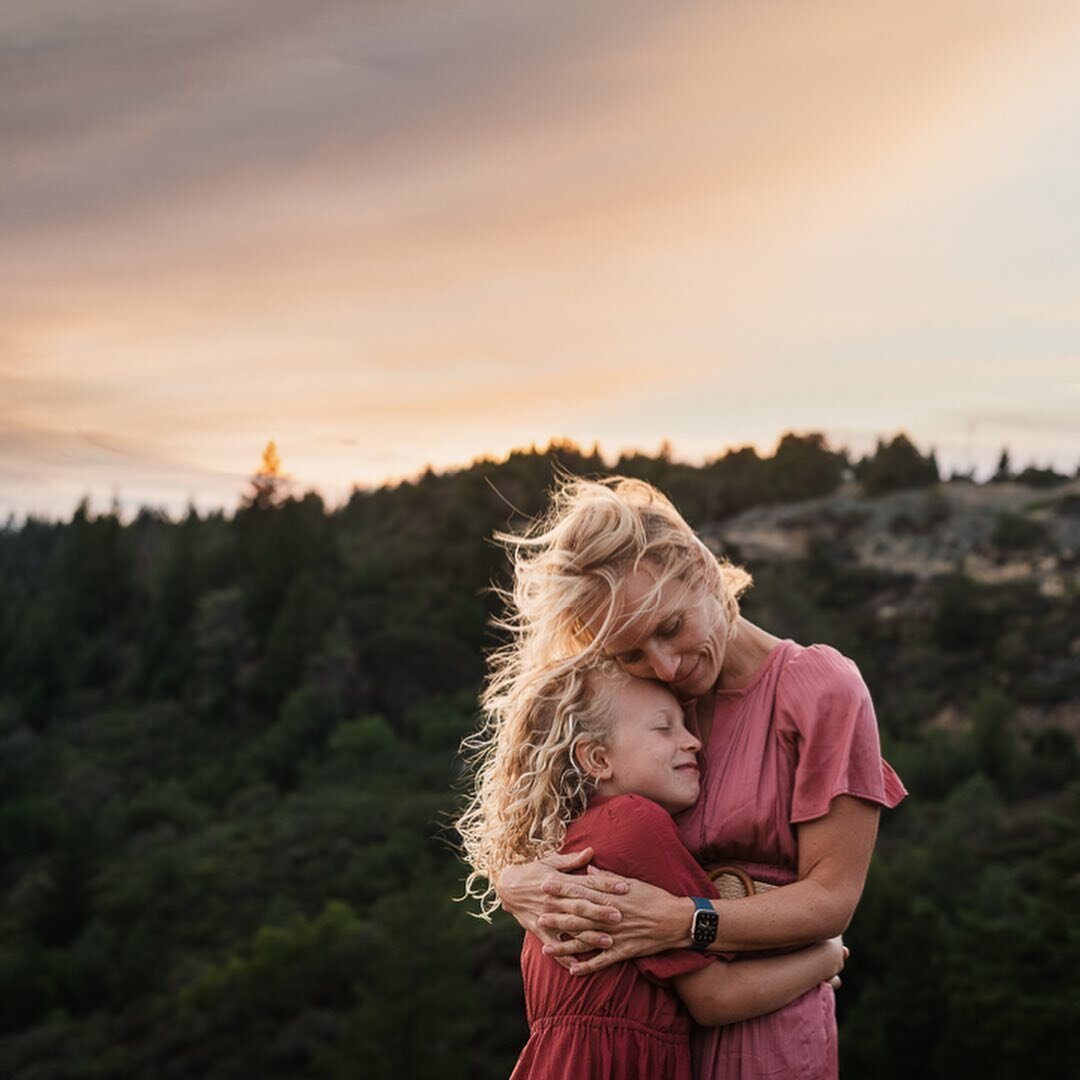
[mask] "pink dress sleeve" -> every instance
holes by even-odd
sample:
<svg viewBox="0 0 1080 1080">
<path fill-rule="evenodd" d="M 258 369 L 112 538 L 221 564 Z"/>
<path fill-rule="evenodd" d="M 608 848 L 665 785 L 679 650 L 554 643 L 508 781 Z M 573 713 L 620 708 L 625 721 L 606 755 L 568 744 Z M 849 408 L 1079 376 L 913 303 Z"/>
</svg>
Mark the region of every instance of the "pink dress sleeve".
<svg viewBox="0 0 1080 1080">
<path fill-rule="evenodd" d="M 611 872 L 649 882 L 679 896 L 717 897 L 715 886 L 684 846 L 671 815 L 656 803 L 639 795 L 624 795 L 605 800 L 599 807 L 595 822 L 595 835 L 587 841 L 595 847 L 597 867 Z M 714 962 L 713 958 L 690 949 L 677 949 L 633 960 L 643 975 L 659 985 L 669 986 L 671 978 L 696 971 Z"/>
<path fill-rule="evenodd" d="M 776 715 L 781 735 L 795 753 L 795 776 L 789 821 L 792 825 L 825 816 L 833 798 L 845 793 L 892 809 L 907 793 L 895 771 L 882 759 L 875 715 L 869 693 L 854 663 L 829 646 L 815 645 L 804 650 L 785 665 L 776 693 Z"/>
</svg>

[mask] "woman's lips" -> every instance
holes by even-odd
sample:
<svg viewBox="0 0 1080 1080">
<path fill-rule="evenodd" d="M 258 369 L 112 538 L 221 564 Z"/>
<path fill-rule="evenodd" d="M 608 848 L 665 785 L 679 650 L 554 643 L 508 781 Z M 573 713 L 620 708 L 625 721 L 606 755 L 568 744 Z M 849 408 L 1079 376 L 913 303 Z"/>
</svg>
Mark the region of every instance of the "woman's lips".
<svg viewBox="0 0 1080 1080">
<path fill-rule="evenodd" d="M 692 679 L 698 668 L 702 659 L 698 657 L 688 671 L 679 676 L 678 674 L 672 685 L 678 686 L 682 686 Z"/>
</svg>

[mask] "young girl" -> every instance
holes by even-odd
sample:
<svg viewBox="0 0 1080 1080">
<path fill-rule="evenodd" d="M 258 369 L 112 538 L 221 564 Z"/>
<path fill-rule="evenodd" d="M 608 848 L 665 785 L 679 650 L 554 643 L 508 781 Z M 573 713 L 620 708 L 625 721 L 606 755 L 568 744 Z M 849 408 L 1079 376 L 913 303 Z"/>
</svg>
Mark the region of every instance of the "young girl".
<svg viewBox="0 0 1080 1080">
<path fill-rule="evenodd" d="M 498 727 L 481 734 L 476 793 L 457 824 L 471 869 L 465 890 L 479 897 L 485 914 L 499 906 L 492 884 L 504 867 L 570 850 L 592 848 L 598 868 L 654 883 L 676 894 L 712 899 L 717 895 L 713 884 L 683 846 L 670 815 L 693 806 L 699 795 L 698 738 L 686 728 L 680 703 L 664 685 L 626 675 L 612 662 L 587 667 L 556 666 L 526 681 Z M 617 964 L 585 977 L 574 977 L 547 955 L 536 936 L 527 933 L 521 959 L 530 1034 L 511 1079 L 558 1077 L 577 1080 L 639 1076 L 690 1080 L 690 1019 L 707 1026 L 730 1023 L 776 1010 L 840 971 L 845 953 L 838 937 L 787 955 L 724 962 L 688 947 Z"/>
</svg>

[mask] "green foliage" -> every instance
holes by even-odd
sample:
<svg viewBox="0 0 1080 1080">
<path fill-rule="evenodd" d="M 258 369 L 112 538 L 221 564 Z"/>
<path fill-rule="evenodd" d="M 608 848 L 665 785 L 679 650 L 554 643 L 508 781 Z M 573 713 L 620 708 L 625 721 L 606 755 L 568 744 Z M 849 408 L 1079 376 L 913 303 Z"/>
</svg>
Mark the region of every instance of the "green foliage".
<svg viewBox="0 0 1080 1080">
<path fill-rule="evenodd" d="M 240 706 L 245 685 L 246 663 L 252 652 L 253 646 L 243 607 L 243 596 L 240 588 L 232 587 L 208 592 L 200 597 L 196 607 L 192 632 L 196 664 L 194 676 L 195 689 L 194 700 L 198 708 L 205 712 L 226 711 Z"/>
<path fill-rule="evenodd" d="M 943 580 L 938 591 L 937 610 L 933 626 L 935 640 L 938 646 L 947 653 L 975 649 L 985 640 L 988 629 L 983 610 L 983 593 L 972 579 L 961 573 L 956 573 Z"/>
<path fill-rule="evenodd" d="M 991 544 L 1000 551 L 1008 554 L 1032 551 L 1045 548 L 1049 541 L 1047 530 L 1040 522 L 1018 514 L 1002 513 L 998 517 L 990 537 Z"/>
<path fill-rule="evenodd" d="M 1005 788 L 1011 787 L 1012 770 L 1015 762 L 1016 747 L 1011 725 L 1015 712 L 1015 703 L 999 690 L 992 688 L 985 688 L 973 704 L 973 739 L 979 768 L 989 778 Z"/>
<path fill-rule="evenodd" d="M 939 471 L 933 454 L 925 458 L 904 434 L 899 434 L 889 443 L 879 440 L 874 455 L 863 459 L 856 467 L 856 475 L 867 495 L 873 496 L 908 488 L 923 487 L 940 481 Z"/>
<path fill-rule="evenodd" d="M 604 460 L 566 443 L 379 490 L 358 492 L 333 513 L 315 496 L 252 498 L 233 516 L 188 514 L 178 523 L 147 511 L 128 524 L 82 507 L 63 525 L 32 521 L 0 534 L 0 1076 L 209 1077 L 507 1076 L 526 1035 L 518 967 L 520 930 L 505 916 L 485 925 L 455 903 L 463 876 L 448 825 L 461 794 L 460 739 L 476 725 L 483 652 L 500 642 L 490 627 L 492 581 L 505 581 L 505 556 L 487 538 L 542 510 L 555 468 L 603 475 Z M 1080 691 L 1080 610 L 1074 593 L 1044 595 L 1031 585 L 986 586 L 959 572 L 928 584 L 857 565 L 839 529 L 837 541 L 812 540 L 804 559 L 756 565 L 746 614 L 779 635 L 833 644 L 856 659 L 875 696 L 885 749 L 913 794 L 884 824 L 866 893 L 849 935 L 853 951 L 840 998 L 844 1074 L 855 1076 L 1065 1076 L 1078 1054 L 1080 758 L 1071 719 Z M 696 469 L 663 454 L 626 456 L 616 468 L 660 484 L 693 522 L 712 524 L 750 506 L 829 494 L 841 484 L 848 461 L 815 435 L 786 435 L 771 458 L 742 447 Z M 874 457 L 867 489 L 932 483 L 933 461 L 897 439 Z M 949 505 L 932 487 L 899 527 L 915 536 L 934 531 Z M 1000 552 L 1042 551 L 1026 515 L 993 538 Z M 1068 492 L 1045 505 L 1062 519 L 1075 513 Z"/>
<path fill-rule="evenodd" d="M 393 731 L 381 716 L 374 715 L 338 724 L 329 741 L 329 749 L 336 759 L 349 761 L 353 767 L 372 766 L 378 767 L 378 763 L 388 757 L 396 743 Z"/>
<path fill-rule="evenodd" d="M 283 705 L 276 722 L 259 733 L 249 745 L 247 755 L 256 775 L 283 789 L 289 789 L 295 786 L 301 764 L 308 755 L 317 751 L 333 727 L 336 717 L 329 702 L 305 687 L 292 692 Z"/>
<path fill-rule="evenodd" d="M 1080 898 L 1080 787 L 1064 794 L 1061 817 L 1043 815 L 1009 821 L 986 780 L 976 777 L 943 803 L 909 821 L 902 846 L 893 837 L 890 854 L 876 860 L 855 928 L 847 937 L 853 951 L 849 970 L 888 971 L 888 976 L 859 987 L 843 1017 L 842 1072 L 891 1078 L 968 1074 L 994 1078 L 1068 1075 L 1080 1049 L 1080 1007 L 1075 990 L 1080 941 L 1071 913 Z M 840 1002 L 847 1002 L 848 972 Z"/>
<path fill-rule="evenodd" d="M 306 658 L 321 641 L 328 627 L 333 625 L 339 613 L 332 577 L 307 569 L 293 579 L 271 628 L 260 661 L 256 689 L 268 704 L 277 703 L 300 680 Z"/>
<path fill-rule="evenodd" d="M 822 435 L 814 434 L 803 437 L 788 433 L 782 437 L 772 462 L 772 492 L 774 497 L 782 501 L 827 495 L 838 487 L 848 466 L 846 455 L 829 450 Z"/>
<path fill-rule="evenodd" d="M 1052 488 L 1067 483 L 1070 477 L 1051 468 L 1040 468 L 1033 466 L 1028 466 L 1015 478 L 1018 482 L 1034 488 Z"/>
<path fill-rule="evenodd" d="M 179 996 L 180 1007 L 211 1014 L 215 1022 L 230 1027 L 249 1020 L 260 1020 L 276 1010 L 287 1017 L 306 1005 L 313 987 L 328 999 L 338 996 L 348 1001 L 353 983 L 364 973 L 371 934 L 347 903 L 331 900 L 314 920 L 298 914 L 284 926 L 261 926 L 243 948 L 218 965 L 210 964 Z"/>
</svg>

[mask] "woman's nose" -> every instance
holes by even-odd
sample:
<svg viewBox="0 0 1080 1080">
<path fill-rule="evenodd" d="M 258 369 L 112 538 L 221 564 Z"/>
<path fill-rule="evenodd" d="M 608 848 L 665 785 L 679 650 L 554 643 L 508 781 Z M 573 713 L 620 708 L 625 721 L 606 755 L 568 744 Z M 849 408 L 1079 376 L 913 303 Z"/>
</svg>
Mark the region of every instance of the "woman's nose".
<svg viewBox="0 0 1080 1080">
<path fill-rule="evenodd" d="M 655 677 L 664 682 L 671 682 L 675 677 L 679 664 L 679 659 L 677 655 L 666 650 L 653 646 L 646 654 Z"/>
</svg>

